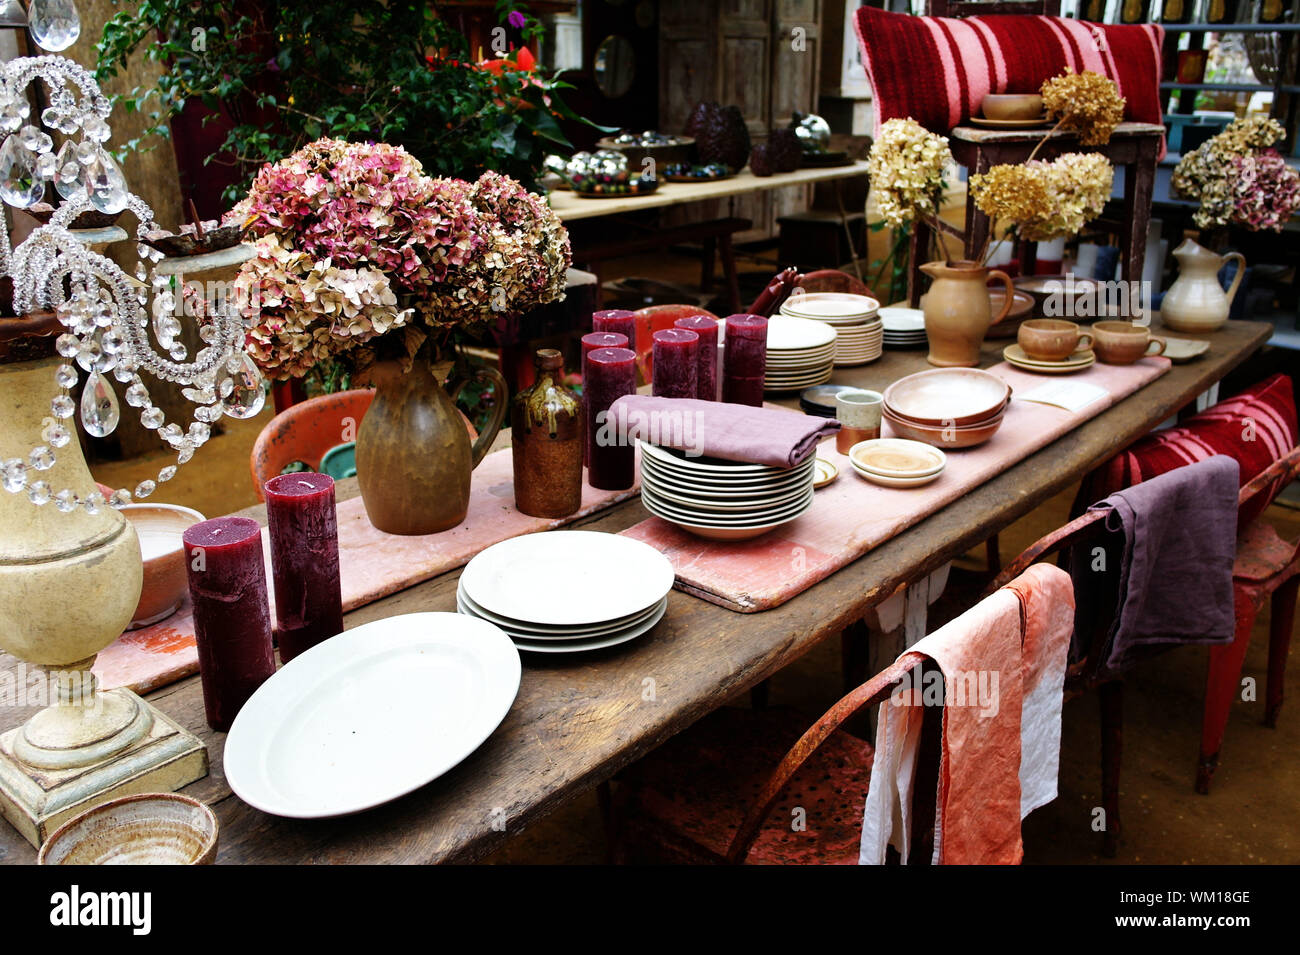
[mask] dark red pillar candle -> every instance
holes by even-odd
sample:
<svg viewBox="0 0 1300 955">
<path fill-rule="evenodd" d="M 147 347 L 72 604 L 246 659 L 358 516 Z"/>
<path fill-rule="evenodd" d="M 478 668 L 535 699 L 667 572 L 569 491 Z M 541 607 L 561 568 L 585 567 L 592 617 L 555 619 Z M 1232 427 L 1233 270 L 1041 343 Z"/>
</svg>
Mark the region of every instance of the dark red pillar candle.
<svg viewBox="0 0 1300 955">
<path fill-rule="evenodd" d="M 276 600 L 276 631 L 281 662 L 286 663 L 304 651 L 343 630 L 334 481 L 329 475 L 305 472 L 275 476 L 264 485 L 271 547 L 272 576 Z"/>
<path fill-rule="evenodd" d="M 631 349 L 635 350 L 636 342 L 635 313 L 631 311 L 620 309 L 594 311 L 592 318 L 592 331 L 597 332 L 609 332 L 625 335 Z"/>
<path fill-rule="evenodd" d="M 220 517 L 191 526 L 182 532 L 207 723 L 216 731 L 227 732 L 240 709 L 257 688 L 276 671 L 260 527 L 255 520 L 241 517 Z"/>
<path fill-rule="evenodd" d="M 587 369 L 584 381 L 584 423 L 589 464 L 588 483 L 595 488 L 607 490 L 620 490 L 632 487 L 635 479 L 635 450 L 631 445 L 621 443 L 612 425 L 605 422 L 605 414 L 619 397 L 634 394 L 636 377 L 635 352 L 625 348 L 602 348 L 591 352 L 586 356 Z"/>
<path fill-rule="evenodd" d="M 614 332 L 593 332 L 581 337 L 581 373 L 585 389 L 588 376 L 587 357 L 590 352 L 598 348 L 628 348 L 629 341 L 626 335 Z M 584 466 L 590 467 L 590 429 L 583 441 L 583 462 Z"/>
<path fill-rule="evenodd" d="M 767 319 L 758 315 L 737 314 L 726 318 L 723 357 L 723 402 L 761 406 L 763 399 L 763 385 L 766 368 Z"/>
<path fill-rule="evenodd" d="M 655 331 L 653 338 L 652 394 L 658 397 L 677 398 L 695 398 L 697 393 L 698 355 L 700 339 L 695 332 L 678 328 Z"/>
<path fill-rule="evenodd" d="M 699 343 L 697 353 L 697 387 L 695 397 L 702 400 L 717 401 L 718 322 L 706 316 L 689 316 L 676 320 L 675 327 L 692 331 L 699 337 Z"/>
</svg>

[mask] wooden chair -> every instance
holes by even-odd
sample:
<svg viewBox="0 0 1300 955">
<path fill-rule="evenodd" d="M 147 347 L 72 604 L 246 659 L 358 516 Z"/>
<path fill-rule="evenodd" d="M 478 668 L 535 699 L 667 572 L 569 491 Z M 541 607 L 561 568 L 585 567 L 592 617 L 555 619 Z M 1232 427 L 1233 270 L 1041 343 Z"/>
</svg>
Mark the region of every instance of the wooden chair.
<svg viewBox="0 0 1300 955">
<path fill-rule="evenodd" d="M 1270 639 L 1264 725 L 1274 729 L 1283 699 L 1285 669 L 1300 582 L 1300 541 L 1286 543 L 1263 518 L 1257 518 L 1238 530 L 1237 553 L 1232 574 L 1236 625 L 1233 643 L 1210 648 L 1200 750 L 1196 776 L 1196 791 L 1208 794 L 1211 777 L 1216 769 L 1230 707 L 1239 694 L 1242 665 L 1254 622 L 1264 599 L 1271 596 Z M 1121 829 L 1118 802 L 1118 785 L 1122 747 L 1122 681 L 1100 671 L 1109 616 L 1099 613 L 1097 631 L 1088 635 L 1086 656 L 1070 667 L 1065 685 L 1068 699 L 1095 687 L 1100 693 L 1102 754 L 1102 804 L 1106 817 L 1102 851 L 1109 857 L 1114 857 Z M 1105 535 L 1103 511 L 1089 511 L 1034 543 L 1006 566 L 987 592 L 1006 584 L 1035 562 L 1050 555 L 1099 542 Z M 1297 447 L 1241 488 L 1238 499 L 1238 513 L 1257 513 L 1300 474 L 1300 451 Z"/>
<path fill-rule="evenodd" d="M 842 724 L 860 710 L 888 700 L 895 687 L 919 665 L 917 660 L 897 661 L 842 698 L 800 736 L 808 721 L 786 707 L 754 711 L 722 708 L 665 744 L 620 776 L 609 813 L 614 861 L 645 861 L 650 854 L 662 861 L 701 864 L 855 864 L 858 858 L 862 817 L 874 753 L 872 745 L 841 730 Z M 927 863 L 931 857 L 943 708 L 930 706 L 925 712 L 913 815 L 911 863 Z M 798 807 L 806 812 L 807 830 L 796 830 L 790 823 Z M 773 813 L 779 803 L 786 811 Z"/>
<path fill-rule="evenodd" d="M 311 470 L 318 469 L 323 455 L 332 448 L 355 438 L 361 422 L 373 399 L 374 391 L 369 389 L 355 389 L 321 396 L 292 405 L 269 422 L 256 439 L 250 457 L 250 470 L 259 500 L 264 500 L 263 486 L 267 480 L 283 472 L 284 467 L 301 460 Z M 471 441 L 478 436 L 471 423 L 464 419 Z"/>
<path fill-rule="evenodd" d="M 800 276 L 799 285 L 805 293 L 834 292 L 870 296 L 871 292 L 865 283 L 843 271 L 835 269 L 822 269 Z"/>
</svg>

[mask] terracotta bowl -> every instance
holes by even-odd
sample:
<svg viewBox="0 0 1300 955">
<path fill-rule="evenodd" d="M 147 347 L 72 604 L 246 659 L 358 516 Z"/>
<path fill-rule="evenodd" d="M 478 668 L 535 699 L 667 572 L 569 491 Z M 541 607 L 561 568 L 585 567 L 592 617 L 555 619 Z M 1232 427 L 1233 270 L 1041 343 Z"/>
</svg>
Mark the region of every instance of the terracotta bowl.
<svg viewBox="0 0 1300 955">
<path fill-rule="evenodd" d="M 985 118 L 996 120 L 1031 120 L 1041 118 L 1044 114 L 1043 96 L 1035 93 L 1024 94 L 990 94 L 985 96 L 981 102 L 981 112 Z"/>
<path fill-rule="evenodd" d="M 895 415 L 920 424 L 940 427 L 946 424 L 962 426 L 984 422 L 1004 408 L 1010 397 L 1011 389 L 1003 380 L 986 371 L 972 368 L 942 368 L 912 374 L 894 382 L 884 392 L 884 405 Z"/>
<path fill-rule="evenodd" d="M 895 436 L 925 443 L 937 448 L 948 450 L 973 447 L 987 442 L 999 429 L 1003 419 L 1003 412 L 974 425 L 947 427 L 921 425 L 898 417 L 886 407 L 882 412 L 883 419 L 890 423 Z"/>
<path fill-rule="evenodd" d="M 1066 275 L 1037 275 L 1018 277 L 1012 281 L 1017 291 L 1029 294 L 1034 299 L 1033 318 L 1062 318 L 1078 322 L 1104 317 L 1095 315 L 1078 317 L 1080 309 L 1076 306 L 1080 299 L 1092 295 L 1094 302 L 1099 301 L 1100 283 L 1094 279 L 1075 276 L 1068 283 Z M 1067 289 L 1074 303 L 1059 302 L 1051 315 L 1047 314 L 1046 305 L 1052 295 L 1066 295 Z"/>
<path fill-rule="evenodd" d="M 71 819 L 53 833 L 39 851 L 38 865 L 212 865 L 216 858 L 219 828 L 215 815 L 207 806 L 188 796 L 165 793 L 126 796 L 103 803 Z"/>
<path fill-rule="evenodd" d="M 986 334 L 986 339 L 1008 339 L 1016 337 L 1020 323 L 1031 318 L 1035 309 L 1035 299 L 1027 292 L 1017 290 L 1014 294 L 1012 306 L 1007 316 L 997 324 L 990 326 Z M 989 288 L 991 314 L 995 317 L 1001 313 L 1007 294 L 1003 288 Z"/>
<path fill-rule="evenodd" d="M 122 507 L 122 514 L 134 525 L 140 540 L 144 572 L 142 594 L 128 629 L 144 627 L 164 619 L 176 611 L 183 601 L 188 586 L 181 536 L 185 529 L 206 519 L 196 510 L 169 504 L 135 504 Z"/>
</svg>

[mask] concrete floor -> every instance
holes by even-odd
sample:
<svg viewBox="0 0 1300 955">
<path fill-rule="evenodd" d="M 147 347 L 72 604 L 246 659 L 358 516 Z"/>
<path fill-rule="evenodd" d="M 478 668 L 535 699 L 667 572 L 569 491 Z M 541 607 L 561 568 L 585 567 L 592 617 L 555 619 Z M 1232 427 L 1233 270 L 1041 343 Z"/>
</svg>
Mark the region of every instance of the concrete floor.
<svg viewBox="0 0 1300 955">
<path fill-rule="evenodd" d="M 1233 709 L 1212 796 L 1197 796 L 1192 787 L 1198 745 L 1206 651 L 1186 648 L 1162 656 L 1135 671 L 1127 682 L 1121 808 L 1124 832 L 1116 864 L 1300 863 L 1300 821 L 1296 795 L 1300 788 L 1300 699 L 1284 707 L 1277 730 L 1262 727 L 1262 702 L 1239 702 Z M 1059 798 L 1025 820 L 1026 863 L 1101 864 L 1098 835 L 1091 830 L 1092 808 L 1099 805 L 1099 746 L 1096 696 L 1084 696 L 1065 706 Z M 256 503 L 247 462 L 253 440 L 271 416 L 269 409 L 249 422 L 227 421 L 228 428 L 155 494 L 158 500 L 193 507 L 210 516 Z M 586 793 L 514 838 L 486 861 L 493 864 L 598 863 L 604 861 L 605 841 L 594 795 Z M 830 640 L 773 678 L 771 703 L 797 705 L 816 715 L 840 696 L 838 641 Z M 1072 489 L 1008 529 L 1001 537 L 1003 556 L 1007 559 L 1047 531 L 1066 522 Z M 690 283 L 697 274 L 694 261 L 663 256 L 620 263 L 622 273 Z M 113 486 L 131 485 L 158 468 L 159 462 L 147 457 L 95 465 L 95 478 Z M 1267 608 L 1257 624 L 1242 676 L 1254 678 L 1262 701 L 1266 666 Z M 1265 515 L 1288 540 L 1300 537 L 1300 513 L 1275 506 Z M 741 268 L 772 275 L 770 263 L 748 261 Z M 979 554 L 969 559 L 971 568 L 982 566 Z"/>
</svg>

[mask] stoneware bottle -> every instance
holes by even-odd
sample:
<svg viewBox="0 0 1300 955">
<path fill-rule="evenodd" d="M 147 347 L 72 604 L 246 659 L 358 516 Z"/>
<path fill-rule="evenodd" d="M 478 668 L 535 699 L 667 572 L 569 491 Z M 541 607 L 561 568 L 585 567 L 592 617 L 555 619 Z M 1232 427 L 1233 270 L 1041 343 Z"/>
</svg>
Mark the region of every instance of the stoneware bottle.
<svg viewBox="0 0 1300 955">
<path fill-rule="evenodd" d="M 511 419 L 514 481 L 516 508 L 522 513 L 537 517 L 560 518 L 576 513 L 581 503 L 583 444 L 583 424 L 580 398 L 563 384 L 563 356 L 555 349 L 541 349 L 535 355 L 536 376 L 534 384 L 517 395 L 513 401 Z"/>
</svg>

